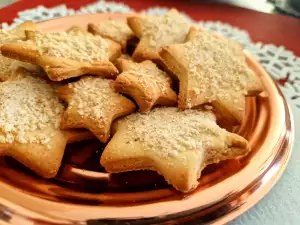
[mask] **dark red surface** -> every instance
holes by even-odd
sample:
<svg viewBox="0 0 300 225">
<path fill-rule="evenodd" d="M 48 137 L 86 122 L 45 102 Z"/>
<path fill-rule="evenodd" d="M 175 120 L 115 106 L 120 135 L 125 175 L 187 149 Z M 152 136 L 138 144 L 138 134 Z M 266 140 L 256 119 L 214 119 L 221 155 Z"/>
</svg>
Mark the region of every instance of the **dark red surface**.
<svg viewBox="0 0 300 225">
<path fill-rule="evenodd" d="M 207 3 L 201 3 L 201 0 L 196 1 L 162 0 L 125 0 L 116 2 L 122 2 L 137 10 L 145 9 L 150 7 L 157 6 L 175 7 L 181 11 L 184 11 L 196 20 L 219 20 L 246 30 L 249 32 L 253 41 L 259 41 L 265 43 L 271 43 L 277 45 L 283 45 L 288 49 L 293 51 L 296 55 L 300 56 L 300 20 L 287 16 L 275 14 L 267 14 L 237 7 L 226 5 Z M 43 5 L 47 7 L 52 7 L 61 4 L 65 4 L 70 8 L 78 9 L 80 7 L 90 3 L 95 2 L 95 0 L 48 0 L 44 1 L 38 0 L 22 0 L 0 10 L 0 22 L 11 22 L 16 16 L 18 11 L 22 11 L 26 9 L 35 7 L 39 5 Z"/>
</svg>

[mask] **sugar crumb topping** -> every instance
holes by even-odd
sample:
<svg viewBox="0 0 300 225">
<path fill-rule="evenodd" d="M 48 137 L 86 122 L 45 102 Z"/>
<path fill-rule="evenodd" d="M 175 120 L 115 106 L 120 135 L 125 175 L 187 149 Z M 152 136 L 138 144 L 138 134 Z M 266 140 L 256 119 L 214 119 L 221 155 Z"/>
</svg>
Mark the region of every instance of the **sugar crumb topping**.
<svg viewBox="0 0 300 225">
<path fill-rule="evenodd" d="M 228 39 L 220 37 L 216 37 L 211 33 L 204 31 L 197 31 L 196 37 L 192 40 L 184 44 L 184 56 L 187 62 L 190 80 L 194 82 L 189 83 L 189 89 L 198 94 L 206 92 L 208 103 L 217 99 L 222 99 L 237 98 L 233 101 L 238 101 L 239 98 L 246 93 L 247 82 L 251 82 L 255 80 L 255 75 L 253 71 L 249 69 L 246 63 L 244 54 L 242 50 L 241 46 Z"/>
<path fill-rule="evenodd" d="M 137 80 L 139 85 L 141 85 L 145 90 L 146 91 L 152 92 L 154 90 L 160 90 L 162 94 L 166 94 L 167 91 L 170 86 L 172 81 L 171 79 L 167 74 L 167 73 L 161 70 L 152 62 L 147 60 L 141 63 L 139 63 L 128 61 L 127 62 L 129 66 L 128 70 L 126 70 L 121 74 L 124 75 L 134 75 Z"/>
<path fill-rule="evenodd" d="M 1 80 L 5 80 L 9 78 L 14 70 L 13 63 L 15 60 L 0 55 L 0 78 Z M 17 36 L 8 31 L 5 31 L 0 29 L 0 47 L 4 44 L 5 44 L 20 40 L 21 39 Z"/>
<path fill-rule="evenodd" d="M 144 16 L 142 20 L 141 25 L 142 36 L 147 36 L 149 39 L 149 46 L 152 48 L 158 49 L 163 46 L 178 43 L 184 43 L 187 32 L 188 33 L 190 25 L 184 17 L 184 16 L 174 10 L 171 10 L 163 16 Z"/>
<path fill-rule="evenodd" d="M 102 35 L 111 39 L 121 44 L 126 44 L 126 42 L 129 38 L 133 37 L 133 32 L 125 22 L 113 20 L 108 20 L 101 22 L 99 25 L 99 30 L 101 34 Z"/>
<path fill-rule="evenodd" d="M 0 80 L 3 81 L 10 79 L 13 79 L 20 76 L 21 74 L 16 70 L 19 68 L 24 68 L 29 71 L 38 71 L 39 69 L 38 67 L 32 64 L 8 58 L 5 57 L 0 55 Z M 25 75 L 28 76 L 26 75 L 38 76 L 43 74 L 41 73 L 37 73 L 31 74 L 29 73 Z"/>
<path fill-rule="evenodd" d="M 121 100 L 126 98 L 118 93 L 114 91 L 114 89 L 110 87 L 111 80 L 105 79 L 98 77 L 85 77 L 85 78 L 73 83 L 69 83 L 69 87 L 72 88 L 74 94 L 69 102 L 69 108 L 76 107 L 80 116 L 88 117 L 95 120 L 99 120 L 106 117 L 113 111 L 118 109 L 118 107 L 122 107 L 120 104 Z"/>
<path fill-rule="evenodd" d="M 217 141 L 219 147 L 226 149 L 228 133 L 223 129 L 219 127 L 215 122 L 215 117 L 211 111 L 207 111 L 189 110 L 181 111 L 176 108 L 157 108 L 146 114 L 137 113 L 132 114 L 118 121 L 119 125 L 122 126 L 122 129 L 126 129 L 126 133 L 124 142 L 130 144 L 137 142 L 142 145 L 146 155 L 148 151 L 155 151 L 161 157 L 170 157 L 175 156 L 184 151 L 194 151 L 198 152 L 210 147 L 215 146 Z"/>
<path fill-rule="evenodd" d="M 94 36 L 90 34 L 82 35 L 75 35 L 71 33 L 61 32 L 55 32 L 51 33 L 49 32 L 45 33 L 37 31 L 33 31 L 34 37 L 33 39 L 39 52 L 39 54 L 65 58 L 81 61 L 89 61 L 106 60 L 109 58 L 108 53 L 109 43 L 104 39 L 99 36 Z"/>
<path fill-rule="evenodd" d="M 50 84 L 41 79 L 28 76 L 20 80 L 10 81 L 0 83 L 0 128 L 1 132 L 0 137 L 0 143 L 10 143 L 17 142 L 25 144 L 28 143 L 36 143 L 48 145 L 51 137 L 56 130 L 59 129 L 61 118 L 63 111 L 63 106 L 54 93 L 53 89 Z"/>
<path fill-rule="evenodd" d="M 10 76 L 13 69 L 12 68 L 12 62 L 15 61 L 9 58 L 3 57 L 5 56 L 0 55 L 0 76 L 1 80 L 5 80 Z"/>
<path fill-rule="evenodd" d="M 4 44 L 10 43 L 16 41 L 21 39 L 16 35 L 14 34 L 9 31 L 1 30 L 0 28 L 0 47 Z"/>
<path fill-rule="evenodd" d="M 25 68 L 30 71 L 37 71 L 38 67 L 33 65 L 29 63 L 23 62 L 9 58 L 0 55 L 0 80 L 3 81 L 7 80 L 11 78 L 14 78 L 20 75 L 16 72 L 19 67 Z M 0 47 L 4 44 L 15 42 L 22 42 L 24 43 L 22 39 L 10 31 L 5 31 L 0 29 Z"/>
</svg>

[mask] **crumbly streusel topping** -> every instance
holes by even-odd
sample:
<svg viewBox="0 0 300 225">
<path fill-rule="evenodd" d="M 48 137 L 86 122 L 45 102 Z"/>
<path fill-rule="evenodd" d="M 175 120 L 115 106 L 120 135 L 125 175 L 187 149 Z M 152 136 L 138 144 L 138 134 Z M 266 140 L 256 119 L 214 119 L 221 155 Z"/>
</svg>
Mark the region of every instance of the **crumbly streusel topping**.
<svg viewBox="0 0 300 225">
<path fill-rule="evenodd" d="M 113 20 L 108 20 L 101 22 L 99 25 L 99 29 L 100 35 L 104 35 L 103 36 L 111 39 L 123 45 L 126 44 L 127 40 L 133 37 L 133 32 L 125 22 Z"/>
<path fill-rule="evenodd" d="M 100 78 L 102 77 L 85 77 L 85 78 L 73 83 L 70 83 L 69 86 L 73 91 L 72 97 L 69 102 L 69 108 L 76 107 L 78 111 L 79 115 L 97 120 L 106 117 L 110 113 L 117 109 L 120 105 L 120 99 L 126 98 L 118 93 L 114 91 L 114 89 L 110 87 L 111 80 Z"/>
<path fill-rule="evenodd" d="M 0 46 L 4 44 L 13 42 L 19 40 L 21 39 L 16 35 L 8 31 L 2 30 L 0 28 Z"/>
<path fill-rule="evenodd" d="M 48 32 L 30 31 L 30 38 L 32 38 L 36 45 L 37 49 L 41 55 L 46 55 L 58 57 L 71 59 L 81 61 L 89 61 L 106 60 L 109 58 L 108 53 L 109 43 L 100 36 L 94 36 L 89 34 L 85 35 L 75 35 L 71 33 L 69 34 L 65 32 L 54 32 L 52 33 Z"/>
<path fill-rule="evenodd" d="M 28 76 L 18 80 L 0 83 L 0 128 L 1 132 L 0 139 L 0 143 L 11 143 L 15 142 L 24 143 L 35 143 L 46 144 L 50 141 L 51 135 L 54 132 L 59 128 L 62 115 L 64 109 L 62 104 L 56 96 L 51 85 L 47 83 L 44 80 Z"/>
<path fill-rule="evenodd" d="M 126 143 L 132 143 L 137 142 L 141 144 L 145 152 L 149 151 L 158 150 L 157 152 L 162 157 L 170 157 L 178 155 L 181 151 L 203 151 L 204 148 L 212 148 L 212 146 L 219 148 L 228 148 L 227 142 L 228 132 L 220 127 L 216 124 L 214 114 L 210 111 L 189 110 L 181 111 L 176 108 L 157 108 L 146 114 L 137 113 L 132 114 L 118 121 L 118 125 L 122 126 L 122 129 L 126 129 L 126 132 L 124 136 Z"/>
<path fill-rule="evenodd" d="M 126 62 L 128 66 L 128 68 L 120 74 L 126 76 L 126 75 L 133 76 L 137 79 L 139 85 L 141 85 L 144 89 L 144 90 L 148 92 L 159 91 L 163 94 L 166 94 L 166 92 L 170 87 L 172 80 L 167 74 L 167 73 L 159 69 L 153 62 L 148 60 L 141 63 L 138 63 L 127 60 Z"/>
<path fill-rule="evenodd" d="M 0 55 L 0 80 L 2 80 L 2 81 L 7 79 L 11 76 L 14 71 L 15 68 L 13 64 L 13 63 L 17 61 Z M 0 28 L 0 47 L 4 44 L 5 44 L 20 40 L 20 38 L 16 35 L 12 34 L 11 32 L 2 30 Z"/>
<path fill-rule="evenodd" d="M 159 16 L 155 17 L 153 16 L 149 16 L 142 17 L 141 24 L 140 23 L 141 28 L 142 36 L 145 36 L 149 38 L 149 44 L 151 48 L 159 49 L 160 47 L 172 44 L 183 43 L 189 30 L 190 25 L 184 17 L 184 16 L 180 14 L 175 10 L 171 10 L 163 16 Z"/>
<path fill-rule="evenodd" d="M 194 39 L 184 44 L 184 58 L 187 63 L 189 80 L 194 82 L 189 82 L 189 89 L 194 91 L 197 94 L 210 93 L 210 95 L 206 97 L 209 102 L 219 99 L 236 98 L 237 103 L 246 92 L 247 84 L 249 82 L 255 82 L 255 75 L 253 71 L 249 69 L 246 63 L 244 54 L 240 45 L 232 41 L 225 38 L 215 36 L 209 32 L 205 31 L 197 31 L 197 34 Z"/>
</svg>

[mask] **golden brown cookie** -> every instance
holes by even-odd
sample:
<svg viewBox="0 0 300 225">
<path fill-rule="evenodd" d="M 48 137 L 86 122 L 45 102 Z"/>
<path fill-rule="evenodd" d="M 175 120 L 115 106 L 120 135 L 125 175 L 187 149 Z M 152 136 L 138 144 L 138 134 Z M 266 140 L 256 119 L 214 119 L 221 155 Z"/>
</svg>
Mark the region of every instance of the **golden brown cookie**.
<svg viewBox="0 0 300 225">
<path fill-rule="evenodd" d="M 42 79 L 29 76 L 24 76 L 20 79 L 7 81 L 0 83 L 0 148 L 4 150 L 5 154 L 11 156 L 41 176 L 46 178 L 50 178 L 55 176 L 59 169 L 67 142 L 73 142 L 81 140 L 93 138 L 87 131 L 62 131 L 59 127 L 64 109 L 62 104 L 55 94 L 51 85 Z"/>
<path fill-rule="evenodd" d="M 10 79 L 15 79 L 17 78 L 19 73 L 17 72 L 18 68 L 26 68 L 27 70 L 34 71 L 39 71 L 38 67 L 28 63 L 25 63 L 5 57 L 1 55 L 0 56 L 0 81 L 4 81 Z M 25 29 L 28 30 L 34 30 L 35 28 L 35 24 L 31 22 L 26 22 L 22 24 L 21 24 L 14 29 L 6 31 L 0 29 L 0 47 L 4 44 L 15 42 L 21 40 L 25 40 Z"/>
<path fill-rule="evenodd" d="M 123 72 L 117 76 L 116 80 L 112 84 L 116 91 L 123 93 L 131 97 L 135 100 L 139 107 L 142 112 L 149 111 L 154 105 L 171 106 L 177 106 L 177 95 L 171 87 L 172 83 L 172 79 L 163 71 L 158 68 L 152 61 L 148 60 L 141 63 L 137 63 L 129 60 L 123 59 L 118 59 L 118 69 Z"/>
<path fill-rule="evenodd" d="M 133 38 L 134 34 L 125 21 L 121 21 L 110 19 L 108 20 L 103 21 L 99 24 L 96 24 L 92 23 L 88 24 L 88 31 L 95 35 L 99 35 L 105 38 L 107 38 L 118 43 L 122 46 L 123 49 L 126 49 L 127 41 Z"/>
<path fill-rule="evenodd" d="M 172 9 L 163 16 L 142 16 L 142 15 L 127 17 L 128 24 L 140 41 L 133 54 L 133 58 L 137 61 L 142 61 L 148 59 L 156 61 L 160 61 L 160 58 L 158 54 L 158 51 L 161 47 L 172 44 L 183 43 L 189 30 L 190 25 L 184 17 L 174 9 Z"/>
<path fill-rule="evenodd" d="M 73 128 L 85 128 L 89 130 L 101 141 L 106 143 L 110 136 L 110 129 L 112 121 L 118 118 L 134 112 L 136 107 L 134 103 L 125 97 L 113 90 L 110 86 L 110 80 L 99 77 L 83 77 L 78 81 L 58 88 L 57 91 L 59 97 L 67 102 L 68 106 L 65 112 L 61 124 L 62 129 Z"/>
<path fill-rule="evenodd" d="M 29 41 L 5 44 L 1 47 L 1 51 L 4 56 L 39 65 L 44 69 L 50 79 L 54 81 L 59 81 L 73 77 L 77 77 L 86 74 L 92 74 L 111 78 L 115 78 L 118 73 L 118 71 L 110 61 L 116 59 L 121 53 L 121 47 L 117 44 L 109 40 L 106 40 L 99 36 L 93 36 L 92 34 L 82 35 L 75 35 L 71 33 L 61 32 L 45 33 L 37 31 L 27 31 L 26 34 Z"/>
<path fill-rule="evenodd" d="M 216 125 L 214 114 L 210 111 L 192 110 L 181 111 L 176 108 L 157 108 L 146 114 L 136 113 L 117 120 L 113 125 L 113 129 L 115 133 L 111 140 L 107 145 L 102 155 L 100 162 L 108 172 L 115 173 L 138 170 L 153 170 L 164 176 L 167 182 L 172 185 L 178 190 L 182 192 L 189 192 L 193 190 L 197 187 L 201 172 L 208 164 L 217 163 L 222 160 L 230 159 L 247 154 L 249 150 L 248 142 L 243 138 L 236 134 L 230 133 Z"/>
<path fill-rule="evenodd" d="M 214 107 L 218 109 L 225 118 L 232 123 L 240 123 L 243 117 L 245 109 L 245 95 L 255 95 L 262 91 L 262 85 L 259 79 L 253 71 L 247 65 L 243 51 L 242 46 L 230 40 L 223 37 L 219 37 L 209 32 L 202 29 L 191 28 L 187 38 L 187 42 L 183 44 L 170 45 L 161 49 L 160 55 L 166 65 L 178 78 L 180 82 L 179 105 L 181 109 L 196 107 L 206 103 L 211 103 Z"/>
</svg>

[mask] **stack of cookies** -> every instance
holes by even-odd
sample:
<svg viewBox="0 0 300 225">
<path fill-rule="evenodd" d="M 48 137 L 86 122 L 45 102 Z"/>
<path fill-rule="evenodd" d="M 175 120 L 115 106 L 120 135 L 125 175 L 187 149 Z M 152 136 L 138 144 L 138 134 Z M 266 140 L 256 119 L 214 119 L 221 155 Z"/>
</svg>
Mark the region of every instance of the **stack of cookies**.
<svg viewBox="0 0 300 225">
<path fill-rule="evenodd" d="M 74 26 L 65 32 L 44 32 L 36 30 L 33 23 L 27 22 L 10 31 L 0 31 L 0 146 L 7 155 L 11 156 L 44 178 L 55 177 L 60 167 L 66 146 L 69 142 L 76 142 L 96 138 L 106 145 L 99 162 L 108 172 L 113 173 L 140 170 L 153 170 L 162 175 L 168 183 L 181 192 L 190 192 L 196 188 L 202 171 L 207 165 L 246 155 L 250 150 L 247 140 L 220 127 L 216 120 L 216 114 L 229 124 L 235 125 L 240 124 L 245 113 L 245 96 L 255 96 L 263 90 L 260 80 L 248 66 L 241 45 L 188 23 L 182 15 L 173 9 L 162 16 L 133 15 L 124 20 L 109 19 L 98 24 L 88 24 L 87 29 Z"/>
</svg>

